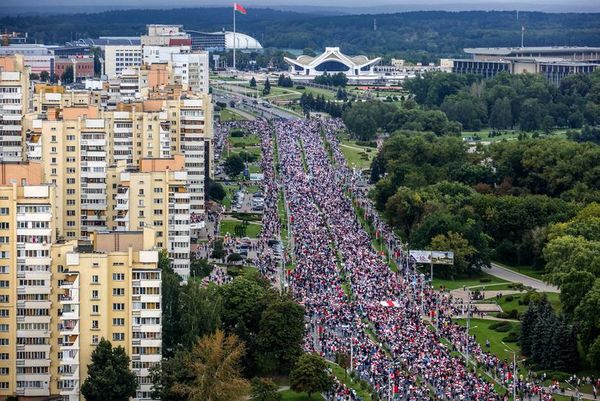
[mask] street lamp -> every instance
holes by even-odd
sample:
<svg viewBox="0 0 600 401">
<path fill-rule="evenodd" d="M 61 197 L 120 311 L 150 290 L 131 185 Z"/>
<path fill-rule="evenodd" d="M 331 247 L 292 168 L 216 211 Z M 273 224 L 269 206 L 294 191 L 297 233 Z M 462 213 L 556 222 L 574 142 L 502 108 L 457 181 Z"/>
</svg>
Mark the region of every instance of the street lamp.
<svg viewBox="0 0 600 401">
<path fill-rule="evenodd" d="M 467 372 L 469 368 L 469 332 L 470 328 L 473 329 L 475 329 L 479 327 L 477 326 L 470 327 L 469 324 L 469 320 L 467 317 L 466 336 L 466 362 Z"/>
<path fill-rule="evenodd" d="M 509 352 L 513 354 L 513 384 L 512 382 L 513 390 L 513 401 L 516 401 L 516 380 L 517 376 L 516 369 L 516 352 L 511 348 L 503 341 L 502 340 L 502 344 L 508 348 L 504 348 L 505 352 Z"/>
</svg>

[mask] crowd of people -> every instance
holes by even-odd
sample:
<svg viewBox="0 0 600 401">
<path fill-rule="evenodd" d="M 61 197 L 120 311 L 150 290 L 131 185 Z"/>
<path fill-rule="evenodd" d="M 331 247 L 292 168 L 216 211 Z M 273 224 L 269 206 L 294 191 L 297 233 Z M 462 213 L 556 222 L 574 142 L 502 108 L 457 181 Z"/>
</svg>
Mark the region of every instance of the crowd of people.
<svg viewBox="0 0 600 401">
<path fill-rule="evenodd" d="M 402 244 L 375 212 L 364 192 L 355 185 L 359 174 L 347 167 L 335 135 L 343 127 L 339 120 L 303 120 L 299 121 L 276 121 L 274 125 L 282 185 L 285 187 L 289 213 L 290 227 L 294 237 L 295 268 L 290 279 L 291 292 L 305 306 L 308 320 L 305 349 L 320 353 L 331 361 L 341 354 L 351 356 L 350 370 L 361 379 L 367 381 L 373 391 L 382 399 L 415 400 L 506 400 L 513 385 L 525 397 L 549 401 L 551 394 L 539 384 L 513 376 L 512 361 L 503 361 L 482 349 L 466 331 L 451 319 L 456 312 L 449 293 L 437 294 L 406 257 Z M 378 254 L 371 245 L 372 238 L 362 227 L 356 214 L 358 204 L 390 250 L 390 255 L 400 268 L 398 274 L 389 269 L 385 255 Z M 271 127 L 265 127 L 267 133 L 263 138 L 264 163 L 272 167 Z M 336 386 L 330 398 L 334 400 L 359 400 L 355 393 L 342 386 Z M 277 184 L 275 174 L 268 180 L 265 167 L 265 194 L 272 188 L 276 196 L 268 209 L 273 208 L 272 218 L 276 220 Z M 465 353 L 468 345 L 470 357 L 481 369 L 468 368 L 455 351 Z M 491 377 L 507 388 L 501 393 L 495 392 Z M 268 231 L 263 238 L 267 241 L 272 232 Z M 262 223 L 277 224 L 265 218 Z M 489 380 L 484 379 L 483 374 L 489 374 Z"/>
<path fill-rule="evenodd" d="M 291 293 L 306 309 L 307 322 L 306 351 L 318 352 L 333 362 L 343 355 L 349 358 L 352 375 L 367 382 L 370 388 L 380 399 L 409 400 L 507 400 L 513 390 L 524 400 L 551 400 L 553 391 L 559 391 L 557 382 L 543 388 L 541 378 L 514 374 L 512 361 L 502 360 L 479 346 L 475 338 L 453 320 L 453 316 L 465 314 L 465 308 L 446 291 L 436 292 L 408 257 L 406 247 L 379 215 L 360 182 L 360 172 L 348 168 L 336 134 L 344 127 L 340 120 L 308 120 L 268 122 L 264 119 L 234 124 L 260 136 L 262 156 L 261 166 L 264 177 L 261 186 L 265 199 L 265 204 L 257 257 L 254 261 L 261 273 L 280 286 L 281 276 L 277 274 L 281 259 L 273 253 L 273 244 L 281 240 L 282 223 L 278 211 L 279 194 L 285 193 L 290 231 L 294 239 L 295 268 L 289 280 Z M 361 401 L 354 390 L 337 381 L 327 396 L 330 401 Z M 372 237 L 363 227 L 357 213 L 375 232 L 375 236 L 388 252 L 377 253 L 372 245 Z M 218 132 L 222 152 L 227 137 L 228 125 Z M 472 365 L 468 369 L 460 354 L 468 354 Z M 397 273 L 390 269 L 389 261 L 399 268 Z M 495 391 L 494 382 L 505 388 Z M 473 314 L 473 310 L 467 308 L 466 314 Z"/>
</svg>

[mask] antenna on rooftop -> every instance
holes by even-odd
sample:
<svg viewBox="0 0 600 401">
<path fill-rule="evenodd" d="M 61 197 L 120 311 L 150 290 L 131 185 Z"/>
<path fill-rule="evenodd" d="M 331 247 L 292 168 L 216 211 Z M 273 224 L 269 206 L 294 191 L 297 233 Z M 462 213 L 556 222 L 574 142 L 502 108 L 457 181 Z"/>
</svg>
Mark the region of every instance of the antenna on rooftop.
<svg viewBox="0 0 600 401">
<path fill-rule="evenodd" d="M 524 37 L 525 27 L 526 26 L 522 25 L 521 34 L 521 48 L 525 47 L 524 46 Z"/>
<path fill-rule="evenodd" d="M 377 22 L 375 18 L 373 21 L 373 30 L 376 31 L 377 31 Z"/>
</svg>

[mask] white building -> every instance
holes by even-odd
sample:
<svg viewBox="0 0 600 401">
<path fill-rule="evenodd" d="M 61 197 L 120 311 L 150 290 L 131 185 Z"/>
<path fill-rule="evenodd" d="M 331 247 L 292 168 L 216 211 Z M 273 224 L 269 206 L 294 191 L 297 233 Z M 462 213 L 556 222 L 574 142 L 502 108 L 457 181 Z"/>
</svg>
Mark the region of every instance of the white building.
<svg viewBox="0 0 600 401">
<path fill-rule="evenodd" d="M 380 63 L 381 57 L 370 59 L 363 55 L 355 56 L 348 56 L 342 53 L 339 47 L 326 47 L 325 51 L 320 56 L 314 57 L 303 55 L 295 59 L 287 58 L 283 58 L 290 66 L 290 73 L 294 79 L 300 79 L 311 80 L 318 76 L 328 73 L 328 74 L 343 73 L 352 81 L 371 80 L 377 75 L 374 71 L 374 67 Z"/>
<path fill-rule="evenodd" d="M 209 69 L 210 71 L 208 52 L 191 52 L 191 45 L 183 45 L 181 46 L 144 46 L 143 51 L 143 60 L 144 64 L 162 63 L 170 63 L 173 71 L 172 79 L 174 84 L 181 84 L 184 90 L 188 90 L 197 93 L 208 93 L 209 89 Z"/>
<path fill-rule="evenodd" d="M 141 66 L 142 62 L 142 46 L 136 45 L 107 45 L 105 48 L 105 63 L 104 67 L 105 69 L 104 74 L 108 76 L 109 79 L 119 76 L 124 69 Z"/>
</svg>

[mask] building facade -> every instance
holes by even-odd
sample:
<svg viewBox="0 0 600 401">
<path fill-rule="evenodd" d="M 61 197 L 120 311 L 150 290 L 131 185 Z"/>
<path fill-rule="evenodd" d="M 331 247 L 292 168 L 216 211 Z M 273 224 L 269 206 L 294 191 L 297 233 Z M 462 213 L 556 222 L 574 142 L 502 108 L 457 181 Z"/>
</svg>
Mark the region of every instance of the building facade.
<svg viewBox="0 0 600 401">
<path fill-rule="evenodd" d="M 3 130 L 0 134 L 0 161 L 7 161 L 17 162 L 23 160 L 22 119 L 29 109 L 30 90 L 29 78 L 30 70 L 25 64 L 24 57 L 20 55 L 0 56 L 0 126 Z"/>
<path fill-rule="evenodd" d="M 142 45 L 106 45 L 105 48 L 104 61 L 105 59 L 104 68 L 104 74 L 110 79 L 119 76 L 124 69 L 141 66 L 142 62 Z"/>
</svg>

